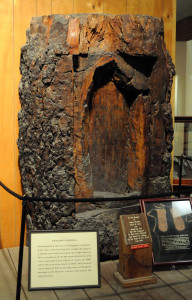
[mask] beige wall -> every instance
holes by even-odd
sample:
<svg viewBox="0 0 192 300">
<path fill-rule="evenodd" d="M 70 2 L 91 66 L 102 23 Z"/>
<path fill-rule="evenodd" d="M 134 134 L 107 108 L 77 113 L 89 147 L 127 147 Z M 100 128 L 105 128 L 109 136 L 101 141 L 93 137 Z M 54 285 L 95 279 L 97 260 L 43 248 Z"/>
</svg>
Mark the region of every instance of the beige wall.
<svg viewBox="0 0 192 300">
<path fill-rule="evenodd" d="M 185 115 L 188 116 L 192 116 L 192 40 L 188 41 L 187 40 L 186 47 L 186 81 L 185 98 Z"/>
<path fill-rule="evenodd" d="M 176 84 L 175 105 L 175 111 L 177 116 L 192 116 L 192 40 L 188 41 L 178 42 L 176 42 Z"/>
<path fill-rule="evenodd" d="M 20 194 L 22 193 L 21 189 L 20 178 L 18 163 L 18 151 L 16 143 L 18 133 L 17 114 L 20 107 L 18 95 L 18 87 L 20 79 L 19 69 L 20 49 L 25 42 L 25 31 L 29 26 L 31 17 L 36 16 L 59 13 L 65 14 L 76 13 L 101 13 L 124 14 L 131 13 L 151 15 L 157 17 L 163 17 L 165 24 L 165 40 L 173 60 L 175 59 L 175 33 L 176 11 L 176 0 L 94 0 L 1 0 L 0 3 L 0 137 L 0 180 L 11 189 Z M 20 225 L 21 213 L 21 203 L 0 188 L 0 237 L 1 247 L 13 247 L 19 244 Z"/>
<path fill-rule="evenodd" d="M 185 97 L 186 77 L 186 42 L 176 42 L 176 85 L 175 104 L 175 114 L 178 116 L 184 116 L 185 114 Z"/>
<path fill-rule="evenodd" d="M 176 42 L 176 83 L 175 104 L 175 114 L 178 116 L 192 116 L 192 40 L 188 41 Z M 183 153 L 184 131 L 184 124 L 175 124 L 174 141 L 174 155 L 177 156 L 181 155 Z M 192 143 L 190 143 L 192 140 L 192 128 L 191 124 L 188 133 L 188 141 L 189 139 L 188 150 L 188 155 L 192 155 Z"/>
</svg>

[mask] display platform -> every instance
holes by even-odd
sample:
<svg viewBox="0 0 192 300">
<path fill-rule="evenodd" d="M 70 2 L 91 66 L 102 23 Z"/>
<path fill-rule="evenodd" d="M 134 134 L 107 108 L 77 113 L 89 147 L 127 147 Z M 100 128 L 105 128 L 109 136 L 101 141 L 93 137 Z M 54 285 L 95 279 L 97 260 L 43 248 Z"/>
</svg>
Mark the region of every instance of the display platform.
<svg viewBox="0 0 192 300">
<path fill-rule="evenodd" d="M 144 300 L 159 299 L 164 300 L 171 299 L 191 299 L 192 279 L 192 265 L 182 266 L 176 266 L 175 271 L 173 268 L 157 267 L 153 270 L 153 273 L 157 279 L 157 284 L 134 287 L 125 289 L 120 287 L 113 277 L 113 273 L 118 270 L 118 261 L 108 261 L 100 263 L 101 269 L 101 288 L 74 289 L 62 290 L 34 291 L 28 291 L 28 247 L 24 247 L 23 271 L 22 282 L 21 299 L 38 299 L 57 300 L 66 299 L 70 300 L 106 299 L 146 299 Z M 16 248 L 12 248 L 0 250 L 0 300 L 9 299 L 15 299 L 16 286 L 17 276 L 16 272 L 18 263 L 19 247 Z"/>
</svg>

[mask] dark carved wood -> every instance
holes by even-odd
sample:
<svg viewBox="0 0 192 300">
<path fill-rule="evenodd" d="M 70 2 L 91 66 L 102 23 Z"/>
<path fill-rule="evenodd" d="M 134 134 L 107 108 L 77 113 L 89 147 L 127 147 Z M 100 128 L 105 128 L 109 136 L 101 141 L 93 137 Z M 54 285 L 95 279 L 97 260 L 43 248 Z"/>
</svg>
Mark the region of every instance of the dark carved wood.
<svg viewBox="0 0 192 300">
<path fill-rule="evenodd" d="M 152 241 L 149 226 L 147 220 L 146 214 L 131 214 L 129 215 L 125 215 L 120 217 L 119 239 L 119 272 L 114 273 L 114 277 L 119 284 L 123 287 L 129 287 L 157 282 L 156 278 L 152 276 Z"/>
<path fill-rule="evenodd" d="M 32 19 L 30 28 L 27 32 L 27 42 L 21 51 L 21 75 L 20 90 L 21 110 L 19 114 L 19 137 L 18 141 L 23 191 L 30 196 L 63 198 L 78 197 L 101 197 L 125 195 L 129 193 L 154 193 L 171 190 L 169 174 L 170 170 L 173 132 L 170 99 L 172 80 L 174 73 L 174 67 L 163 40 L 163 24 L 161 19 L 146 16 L 118 15 L 56 15 L 47 17 L 37 17 Z M 122 207 L 126 207 L 128 203 L 106 203 L 102 201 L 96 205 L 78 203 L 77 205 L 66 203 L 58 205 L 49 203 L 29 204 L 28 228 L 77 228 L 81 226 L 92 228 L 97 224 L 90 210 L 97 209 L 101 220 L 105 216 L 106 220 L 102 222 L 103 235 L 101 245 L 103 253 L 113 255 L 117 254 L 117 247 L 111 251 L 110 246 L 104 246 L 106 241 L 104 230 L 108 230 L 108 234 L 113 240 L 115 234 L 111 224 L 111 207 L 119 208 L 112 222 L 118 228 L 117 219 Z M 108 209 L 110 217 L 103 214 L 102 208 Z M 86 224 L 80 219 L 83 212 Z"/>
</svg>

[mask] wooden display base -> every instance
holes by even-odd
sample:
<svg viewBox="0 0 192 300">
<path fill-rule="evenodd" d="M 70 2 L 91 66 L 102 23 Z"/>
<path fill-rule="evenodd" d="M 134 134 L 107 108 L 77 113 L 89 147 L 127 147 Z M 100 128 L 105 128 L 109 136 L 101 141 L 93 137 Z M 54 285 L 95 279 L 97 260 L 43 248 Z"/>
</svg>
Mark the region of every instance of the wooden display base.
<svg viewBox="0 0 192 300">
<path fill-rule="evenodd" d="M 137 286 L 142 285 L 155 283 L 157 282 L 157 278 L 152 276 L 144 277 L 135 278 L 131 279 L 124 279 L 120 273 L 119 272 L 115 272 L 113 275 L 114 279 L 120 284 L 120 286 L 124 288 L 129 287 Z"/>
<path fill-rule="evenodd" d="M 132 214 L 120 216 L 120 223 L 119 234 L 120 238 L 119 245 L 119 272 L 114 273 L 115 280 L 119 283 L 121 287 L 130 287 L 142 285 L 147 284 L 156 283 L 157 279 L 152 276 L 152 242 L 149 228 L 145 214 Z"/>
</svg>

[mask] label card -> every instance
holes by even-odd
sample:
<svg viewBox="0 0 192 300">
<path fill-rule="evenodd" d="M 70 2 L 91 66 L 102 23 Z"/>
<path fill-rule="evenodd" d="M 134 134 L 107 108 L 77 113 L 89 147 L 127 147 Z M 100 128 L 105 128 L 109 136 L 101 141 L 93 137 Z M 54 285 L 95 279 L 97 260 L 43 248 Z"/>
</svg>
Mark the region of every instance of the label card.
<svg viewBox="0 0 192 300">
<path fill-rule="evenodd" d="M 89 287 L 100 287 L 99 262 L 98 231 L 30 231 L 29 264 L 29 290 L 52 289 L 76 288 Z"/>
</svg>

